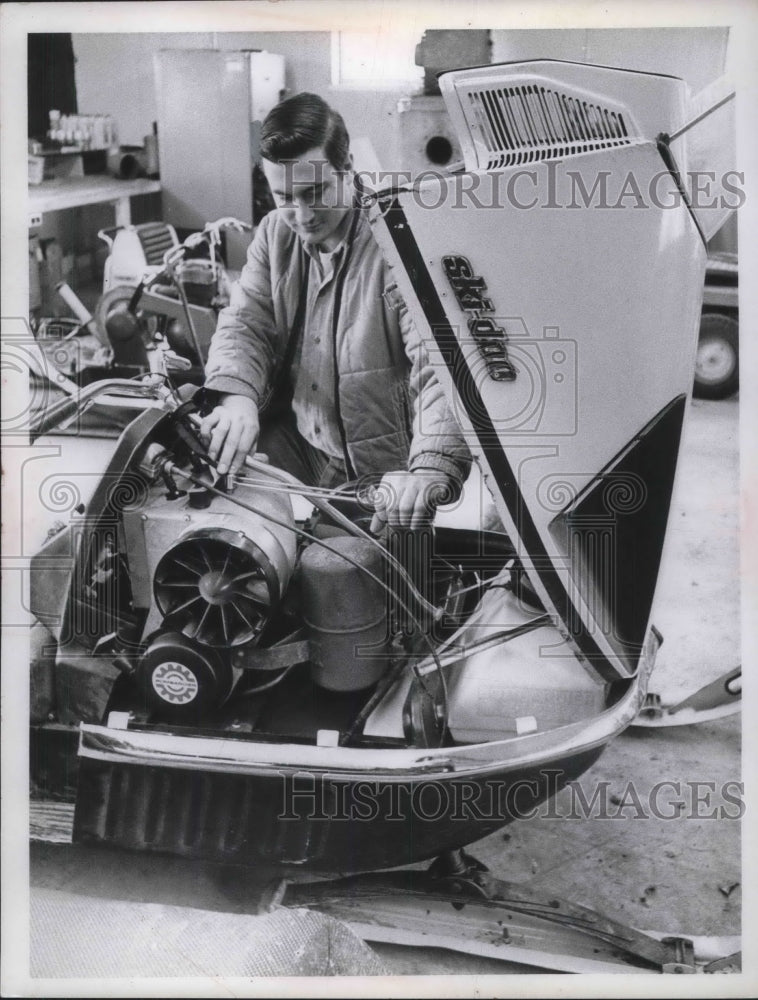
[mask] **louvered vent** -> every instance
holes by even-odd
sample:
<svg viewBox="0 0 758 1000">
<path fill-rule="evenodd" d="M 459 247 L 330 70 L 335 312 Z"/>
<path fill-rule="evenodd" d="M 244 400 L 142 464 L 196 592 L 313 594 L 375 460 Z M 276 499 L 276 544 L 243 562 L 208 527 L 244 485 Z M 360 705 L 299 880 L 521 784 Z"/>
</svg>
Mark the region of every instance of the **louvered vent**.
<svg viewBox="0 0 758 1000">
<path fill-rule="evenodd" d="M 165 252 L 177 245 L 179 241 L 173 226 L 160 222 L 142 224 L 134 227 L 140 241 L 148 265 L 158 265 L 162 264 Z"/>
<path fill-rule="evenodd" d="M 467 93 L 470 126 L 477 131 L 476 145 L 483 144 L 487 152 L 487 162 L 481 165 L 486 169 L 494 169 L 628 144 L 635 139 L 622 112 L 542 85 L 530 84 L 472 90 Z"/>
</svg>

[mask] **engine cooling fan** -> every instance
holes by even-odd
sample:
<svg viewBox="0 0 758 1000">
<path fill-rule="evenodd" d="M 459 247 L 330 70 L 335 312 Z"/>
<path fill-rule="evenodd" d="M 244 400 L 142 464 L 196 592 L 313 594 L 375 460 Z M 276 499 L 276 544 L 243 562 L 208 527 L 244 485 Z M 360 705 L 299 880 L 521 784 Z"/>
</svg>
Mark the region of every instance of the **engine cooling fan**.
<svg viewBox="0 0 758 1000">
<path fill-rule="evenodd" d="M 157 566 L 154 579 L 154 592 L 157 604 L 164 617 L 164 626 L 206 645 L 217 647 L 241 645 L 258 638 L 270 617 L 279 595 L 279 584 L 277 574 L 265 553 L 241 532 L 211 527 L 186 536 L 163 556 Z"/>
</svg>

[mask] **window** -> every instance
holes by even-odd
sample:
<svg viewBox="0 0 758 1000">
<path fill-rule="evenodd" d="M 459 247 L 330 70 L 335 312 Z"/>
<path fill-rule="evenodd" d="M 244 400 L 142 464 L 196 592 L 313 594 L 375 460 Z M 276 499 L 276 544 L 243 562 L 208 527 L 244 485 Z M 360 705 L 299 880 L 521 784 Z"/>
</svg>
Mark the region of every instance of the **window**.
<svg viewBox="0 0 758 1000">
<path fill-rule="evenodd" d="M 332 31 L 332 85 L 345 88 L 390 89 L 398 87 L 420 86 L 423 81 L 423 68 L 415 65 L 415 50 L 420 38 L 419 31 L 403 29 L 384 32 L 380 29 L 372 32 Z"/>
</svg>

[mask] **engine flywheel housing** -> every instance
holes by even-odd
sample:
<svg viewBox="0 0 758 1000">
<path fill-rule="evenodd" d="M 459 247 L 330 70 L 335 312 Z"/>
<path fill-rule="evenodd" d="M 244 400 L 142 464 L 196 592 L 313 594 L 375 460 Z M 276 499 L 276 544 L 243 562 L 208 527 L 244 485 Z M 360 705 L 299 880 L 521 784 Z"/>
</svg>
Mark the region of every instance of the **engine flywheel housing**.
<svg viewBox="0 0 758 1000">
<path fill-rule="evenodd" d="M 182 539 L 164 554 L 157 566 L 154 578 L 154 592 L 157 604 L 164 617 L 164 626 L 203 644 L 216 647 L 238 646 L 257 639 L 268 621 L 279 597 L 279 581 L 275 570 L 264 551 L 242 533 L 220 528 L 200 530 Z"/>
<path fill-rule="evenodd" d="M 198 643 L 177 632 L 165 632 L 153 636 L 137 667 L 137 681 L 147 706 L 161 718 L 177 723 L 199 722 L 228 698 L 234 683 L 234 674 L 226 656 L 221 652 Z"/>
</svg>

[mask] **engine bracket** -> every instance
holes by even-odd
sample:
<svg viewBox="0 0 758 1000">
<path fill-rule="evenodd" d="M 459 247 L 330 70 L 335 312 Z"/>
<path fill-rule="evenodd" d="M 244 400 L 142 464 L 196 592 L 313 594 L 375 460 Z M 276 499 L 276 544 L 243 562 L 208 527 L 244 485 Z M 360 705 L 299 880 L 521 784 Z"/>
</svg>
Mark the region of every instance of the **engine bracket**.
<svg viewBox="0 0 758 1000">
<path fill-rule="evenodd" d="M 307 637 L 296 641 L 292 640 L 285 644 L 268 647 L 242 646 L 233 651 L 233 666 L 244 670 L 277 671 L 308 661 L 310 654 L 310 646 Z"/>
</svg>

